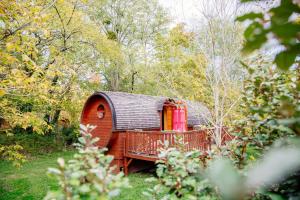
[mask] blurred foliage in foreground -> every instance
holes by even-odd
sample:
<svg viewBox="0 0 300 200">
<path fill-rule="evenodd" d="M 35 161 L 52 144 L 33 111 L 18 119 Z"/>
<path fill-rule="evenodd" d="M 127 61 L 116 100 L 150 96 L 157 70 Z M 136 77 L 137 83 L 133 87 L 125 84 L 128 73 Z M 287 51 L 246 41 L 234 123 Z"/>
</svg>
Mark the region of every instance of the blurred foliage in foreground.
<svg viewBox="0 0 300 200">
<path fill-rule="evenodd" d="M 95 144 L 98 140 L 98 138 L 92 138 L 91 132 L 96 126 L 86 125 L 88 126 L 80 125 L 81 136 L 78 143 L 75 144 L 78 150 L 73 159 L 69 160 L 66 164 L 63 158 L 59 158 L 58 161 L 59 168 L 49 168 L 49 175 L 54 176 L 58 180 L 60 187 L 58 191 L 49 192 L 45 198 L 45 200 L 58 199 L 72 200 L 81 199 L 110 199 L 115 196 L 118 196 L 120 192 L 120 188 L 124 188 L 129 187 L 128 179 L 123 177 L 123 173 L 113 174 L 114 167 L 109 166 L 113 160 L 113 156 L 104 155 L 105 149 L 99 149 Z"/>
<path fill-rule="evenodd" d="M 212 189 L 203 175 L 204 171 L 203 165 L 199 157 L 203 154 L 199 151 L 195 151 L 185 152 L 183 139 L 179 136 L 175 136 L 176 146 L 170 147 L 168 141 L 165 141 L 162 149 L 160 149 L 159 158 L 160 160 L 157 161 L 157 168 L 156 170 L 157 178 L 150 178 L 146 180 L 149 182 L 153 182 L 157 184 L 153 188 L 149 188 L 144 194 L 149 200 L 152 199 L 158 200 L 162 198 L 163 199 L 200 199 L 204 197 L 209 199 L 215 196 L 215 194 Z"/>
<path fill-rule="evenodd" d="M 203 165 L 200 158 L 204 155 L 199 151 L 184 152 L 182 147 L 184 146 L 183 140 L 180 138 L 176 138 L 177 146 L 171 148 L 166 141 L 164 146 L 160 151 L 159 157 L 160 159 L 157 163 L 157 178 L 151 178 L 146 181 L 157 183 L 154 187 L 143 193 L 149 199 L 218 199 L 236 200 L 250 199 L 263 199 L 267 198 L 276 199 L 296 199 L 300 197 L 300 192 L 294 187 L 298 187 L 295 183 L 289 182 L 290 188 L 281 189 L 284 188 L 278 184 L 286 178 L 296 173 L 300 166 L 300 160 L 294 158 L 299 158 L 300 154 L 300 140 L 279 141 L 257 162 L 248 166 L 244 170 L 240 170 L 228 159 L 223 156 L 215 157 L 207 162 L 208 166 Z"/>
<path fill-rule="evenodd" d="M 265 13 L 251 12 L 237 18 L 238 22 L 239 21 L 251 20 L 251 23 L 244 32 L 244 36 L 246 40 L 243 50 L 246 53 L 250 53 L 260 48 L 269 40 L 275 39 L 284 49 L 276 55 L 274 61 L 279 68 L 285 70 L 289 69 L 293 65 L 297 63 L 298 57 L 300 53 L 300 46 L 299 39 L 300 25 L 299 18 L 300 10 L 299 1 L 287 0 L 281 0 L 278 6 L 270 9 Z M 242 0 L 242 2 L 253 2 L 257 0 Z"/>
</svg>

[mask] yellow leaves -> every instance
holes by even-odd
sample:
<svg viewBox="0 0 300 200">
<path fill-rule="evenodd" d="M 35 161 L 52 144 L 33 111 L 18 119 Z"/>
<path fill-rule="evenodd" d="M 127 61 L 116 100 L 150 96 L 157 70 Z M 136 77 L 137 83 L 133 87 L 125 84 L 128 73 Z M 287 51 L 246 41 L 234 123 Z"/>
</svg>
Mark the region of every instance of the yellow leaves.
<svg viewBox="0 0 300 200">
<path fill-rule="evenodd" d="M 207 59 L 204 54 L 200 53 L 199 53 L 195 55 L 194 58 L 194 59 L 198 66 L 203 68 L 207 66 L 208 62 Z"/>
<path fill-rule="evenodd" d="M 3 63 L 4 64 L 11 65 L 15 63 L 16 61 L 17 63 L 17 59 L 13 56 L 9 54 L 4 52 L 0 52 L 0 58 Z"/>
<path fill-rule="evenodd" d="M 207 88 L 207 81 L 205 76 L 206 64 L 206 60 L 203 54 L 197 52 L 190 48 L 193 42 L 191 33 L 185 32 L 183 27 L 184 26 L 180 25 L 171 30 L 169 34 L 165 36 L 161 35 L 157 37 L 156 44 L 158 47 L 156 56 L 159 61 L 156 67 L 156 75 L 159 79 L 159 86 L 160 90 L 163 88 L 162 94 L 165 95 L 177 96 L 177 98 L 180 94 L 182 98 L 186 98 L 200 101 L 204 102 L 209 98 L 206 94 L 208 93 Z"/>
<path fill-rule="evenodd" d="M 250 155 L 249 158 L 251 161 L 255 161 L 257 159 L 252 155 Z"/>
<path fill-rule="evenodd" d="M 8 160 L 13 162 L 14 166 L 18 167 L 22 166 L 20 165 L 26 161 L 26 156 L 20 152 L 23 150 L 23 147 L 17 144 L 18 145 L 1 145 L 0 143 L 0 158 Z"/>
<path fill-rule="evenodd" d="M 170 34 L 170 38 L 173 45 L 178 46 L 176 45 L 182 46 L 186 48 L 188 48 L 190 46 L 190 42 L 193 38 L 193 34 L 185 31 L 184 28 L 184 24 L 179 24 L 171 30 Z"/>
<path fill-rule="evenodd" d="M 49 49 L 51 55 L 56 55 L 58 53 L 58 49 L 54 46 L 50 46 Z"/>
<path fill-rule="evenodd" d="M 300 24 L 300 16 L 298 16 L 295 20 L 296 25 L 297 24 Z"/>
<path fill-rule="evenodd" d="M 51 37 L 50 36 L 50 31 L 48 30 L 43 30 L 43 35 L 47 38 Z"/>
<path fill-rule="evenodd" d="M 26 62 L 31 60 L 27 55 L 23 54 L 22 55 L 22 59 L 25 63 Z"/>
<path fill-rule="evenodd" d="M 85 39 L 87 43 L 88 44 L 85 45 L 90 44 L 94 45 L 96 49 L 100 52 L 103 58 L 111 60 L 115 62 L 123 62 L 124 58 L 123 54 L 122 56 L 122 51 L 120 46 L 116 41 L 110 40 L 104 35 L 94 30 L 98 30 L 99 28 L 97 25 L 92 22 L 88 23 L 84 19 L 80 18 L 82 19 L 77 19 L 81 21 L 83 27 L 80 29 L 82 29 L 86 30 L 82 33 L 84 35 L 82 35 Z"/>
<path fill-rule="evenodd" d="M 73 13 L 73 9 L 75 0 L 66 1 L 62 0 L 54 1 L 62 17 L 65 26 L 66 34 L 68 38 L 66 44 L 67 50 L 62 52 L 63 41 L 62 30 L 62 25 L 56 12 L 51 6 L 47 9 L 41 12 L 43 8 L 47 7 L 46 1 L 20 1 L 19 4 L 11 3 L 16 1 L 1 0 L 10 3 L 10 7 L 1 19 L 9 30 L 21 29 L 3 41 L 0 51 L 0 58 L 1 62 L 0 73 L 5 75 L 4 80 L 1 80 L 0 87 L 0 98 L 1 114 L 11 123 L 11 127 L 19 126 L 25 129 L 30 127 L 37 133 L 41 134 L 52 128 L 43 120 L 46 114 L 52 115 L 56 109 L 67 110 L 67 113 L 72 113 L 70 117 L 73 121 L 78 120 L 78 116 L 80 112 L 79 107 L 83 102 L 79 95 L 81 96 L 89 92 L 86 88 L 82 89 L 78 77 L 85 78 L 86 66 L 92 66 L 97 61 L 99 55 L 113 63 L 120 63 L 124 60 L 119 44 L 109 40 L 102 34 L 97 31 L 100 28 L 91 22 L 87 15 L 81 11 L 79 5 Z M 29 22 L 31 23 L 23 27 L 19 27 Z M 68 23 L 70 16 L 72 16 L 72 20 Z M 0 31 L 0 38 L 4 33 Z M 91 58 L 91 54 L 96 57 Z M 54 81 L 57 76 L 58 80 Z"/>
<path fill-rule="evenodd" d="M 5 90 L 1 89 L 0 90 L 0 97 L 4 96 L 6 94 Z"/>
<path fill-rule="evenodd" d="M 13 51 L 15 49 L 15 45 L 13 43 L 9 42 L 10 43 L 6 43 L 6 47 L 7 51 Z"/>
<path fill-rule="evenodd" d="M 16 116 L 14 118 L 13 125 L 15 126 L 17 125 L 25 129 L 29 127 L 32 127 L 33 131 L 39 134 L 43 134 L 47 131 L 51 129 L 51 125 L 50 127 L 43 119 L 41 115 L 40 117 L 40 113 L 34 112 L 25 112 L 27 113 L 22 113 L 22 115 Z"/>
</svg>

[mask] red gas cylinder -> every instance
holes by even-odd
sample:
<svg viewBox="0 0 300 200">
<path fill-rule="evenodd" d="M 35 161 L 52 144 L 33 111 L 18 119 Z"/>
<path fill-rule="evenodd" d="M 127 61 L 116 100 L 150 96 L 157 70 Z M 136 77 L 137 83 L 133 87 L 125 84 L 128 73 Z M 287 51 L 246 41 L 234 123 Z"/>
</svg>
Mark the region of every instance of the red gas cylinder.
<svg viewBox="0 0 300 200">
<path fill-rule="evenodd" d="M 176 108 L 174 108 L 173 111 L 173 116 L 172 117 L 173 121 L 172 125 L 173 123 L 173 128 L 172 129 L 176 131 L 180 131 L 178 130 L 179 128 L 178 129 L 179 125 L 179 110 Z"/>
<path fill-rule="evenodd" d="M 179 106 L 179 107 L 174 108 L 173 113 L 173 130 L 178 131 L 186 131 L 186 122 L 185 109 Z"/>
<path fill-rule="evenodd" d="M 179 113 L 179 125 L 178 129 L 181 131 L 186 131 L 186 118 L 185 113 L 186 113 L 184 108 L 180 108 Z"/>
</svg>

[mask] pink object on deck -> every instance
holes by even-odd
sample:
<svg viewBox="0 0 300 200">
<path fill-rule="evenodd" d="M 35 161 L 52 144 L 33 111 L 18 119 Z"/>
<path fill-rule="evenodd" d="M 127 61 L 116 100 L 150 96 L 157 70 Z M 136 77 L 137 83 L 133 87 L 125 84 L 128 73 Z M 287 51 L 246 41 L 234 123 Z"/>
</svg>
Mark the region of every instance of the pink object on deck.
<svg viewBox="0 0 300 200">
<path fill-rule="evenodd" d="M 180 131 L 186 131 L 186 122 L 185 109 L 183 108 L 182 107 L 179 111 L 179 127 L 178 127 Z"/>
<path fill-rule="evenodd" d="M 186 122 L 185 109 L 183 108 L 178 107 L 173 110 L 173 130 L 176 131 L 186 131 Z"/>
<path fill-rule="evenodd" d="M 179 113 L 178 115 L 179 111 L 176 107 L 173 111 L 173 130 L 178 131 L 179 125 Z"/>
</svg>

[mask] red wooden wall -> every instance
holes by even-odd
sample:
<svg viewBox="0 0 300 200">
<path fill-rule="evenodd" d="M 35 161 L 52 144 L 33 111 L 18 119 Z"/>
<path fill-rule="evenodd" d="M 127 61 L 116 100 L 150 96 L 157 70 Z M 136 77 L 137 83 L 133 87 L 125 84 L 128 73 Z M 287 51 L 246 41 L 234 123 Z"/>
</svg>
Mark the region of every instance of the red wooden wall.
<svg viewBox="0 0 300 200">
<path fill-rule="evenodd" d="M 107 145 L 110 141 L 112 134 L 112 126 L 113 128 L 112 119 L 112 112 L 107 101 L 105 99 L 98 96 L 94 96 L 87 101 L 82 114 L 81 119 L 81 123 L 84 124 L 89 124 L 97 126 L 93 131 L 93 133 L 92 133 L 94 137 L 99 137 L 100 139 L 98 143 L 99 147 L 106 147 Z M 98 118 L 97 113 L 97 109 L 99 105 L 103 105 L 105 110 L 104 118 L 100 119 Z"/>
</svg>

